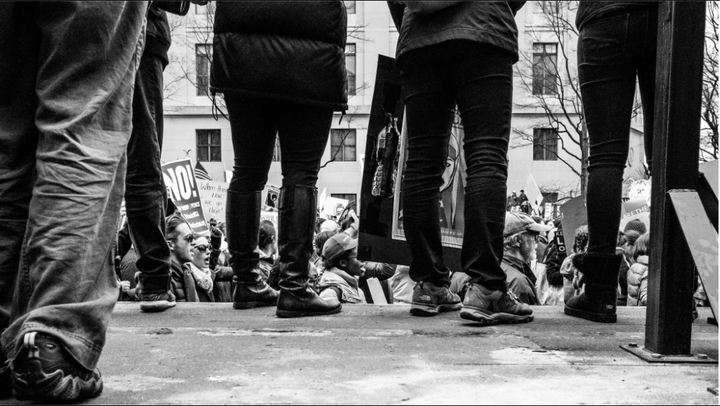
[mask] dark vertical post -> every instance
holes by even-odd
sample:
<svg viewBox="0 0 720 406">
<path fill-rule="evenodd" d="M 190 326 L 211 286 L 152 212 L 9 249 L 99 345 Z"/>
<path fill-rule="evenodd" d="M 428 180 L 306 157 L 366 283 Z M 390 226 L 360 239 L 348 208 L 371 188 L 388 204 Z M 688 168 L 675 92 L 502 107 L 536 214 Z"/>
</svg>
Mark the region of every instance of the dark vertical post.
<svg viewBox="0 0 720 406">
<path fill-rule="evenodd" d="M 662 2 L 659 7 L 658 47 L 652 177 L 650 257 L 652 270 L 648 285 L 648 299 L 645 346 L 647 350 L 665 355 L 690 355 L 692 315 L 691 315 L 693 276 L 694 265 L 667 192 L 673 189 L 695 189 L 698 176 L 698 164 L 705 14 L 705 2 L 677 2 Z"/>
</svg>

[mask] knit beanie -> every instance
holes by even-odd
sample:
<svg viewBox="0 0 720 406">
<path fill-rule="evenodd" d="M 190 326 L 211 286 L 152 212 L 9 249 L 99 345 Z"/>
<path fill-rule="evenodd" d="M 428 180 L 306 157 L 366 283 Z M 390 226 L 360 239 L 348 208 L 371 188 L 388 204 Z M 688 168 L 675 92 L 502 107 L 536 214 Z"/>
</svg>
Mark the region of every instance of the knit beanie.
<svg viewBox="0 0 720 406">
<path fill-rule="evenodd" d="M 627 233 L 629 230 L 633 230 L 639 232 L 637 233 L 643 234 L 647 232 L 647 228 L 646 226 L 641 220 L 637 219 L 633 219 L 627 223 L 623 231 L 623 233 Z"/>
</svg>

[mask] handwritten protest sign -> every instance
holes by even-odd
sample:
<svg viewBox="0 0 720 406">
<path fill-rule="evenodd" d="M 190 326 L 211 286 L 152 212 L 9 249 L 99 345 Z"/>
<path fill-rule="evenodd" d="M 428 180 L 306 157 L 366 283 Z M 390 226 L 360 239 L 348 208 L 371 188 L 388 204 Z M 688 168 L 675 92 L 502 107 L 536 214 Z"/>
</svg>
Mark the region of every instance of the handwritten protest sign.
<svg viewBox="0 0 720 406">
<path fill-rule="evenodd" d="M 649 231 L 650 221 L 650 207 L 647 201 L 644 197 L 635 199 L 622 203 L 622 217 L 621 217 L 619 229 L 623 230 L 627 223 L 632 220 L 639 220 L 643 222 Z"/>
<path fill-rule="evenodd" d="M 228 184 L 224 182 L 219 182 L 202 180 L 198 180 L 199 191 L 202 203 L 203 211 L 206 219 L 214 219 L 220 222 L 226 222 L 226 205 Z"/>
<path fill-rule="evenodd" d="M 180 212 L 188 221 L 193 232 L 200 234 L 209 234 L 209 228 L 204 215 L 199 191 L 190 159 L 184 159 L 167 163 L 162 165 L 163 179 L 169 195 Z"/>
</svg>

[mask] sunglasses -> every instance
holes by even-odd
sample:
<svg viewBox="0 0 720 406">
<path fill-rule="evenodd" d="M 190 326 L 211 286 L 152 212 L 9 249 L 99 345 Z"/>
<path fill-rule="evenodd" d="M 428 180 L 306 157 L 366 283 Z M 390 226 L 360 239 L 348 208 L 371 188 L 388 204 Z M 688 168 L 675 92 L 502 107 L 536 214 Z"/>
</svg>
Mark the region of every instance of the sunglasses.
<svg viewBox="0 0 720 406">
<path fill-rule="evenodd" d="M 211 250 L 211 246 L 203 244 L 193 247 L 192 249 L 196 249 L 200 251 L 201 252 L 205 252 Z"/>
</svg>

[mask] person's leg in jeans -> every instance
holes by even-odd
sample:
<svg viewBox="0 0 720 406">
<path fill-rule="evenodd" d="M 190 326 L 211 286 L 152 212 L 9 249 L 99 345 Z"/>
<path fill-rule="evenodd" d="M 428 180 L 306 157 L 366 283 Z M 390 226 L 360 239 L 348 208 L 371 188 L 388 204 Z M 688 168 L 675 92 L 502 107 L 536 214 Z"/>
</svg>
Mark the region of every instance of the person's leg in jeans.
<svg viewBox="0 0 720 406">
<path fill-rule="evenodd" d="M 262 191 L 267 181 L 268 173 L 271 164 L 277 130 L 277 108 L 273 102 L 265 99 L 251 98 L 226 100 L 231 123 L 234 158 L 233 176 L 229 186 L 226 209 L 226 218 L 228 249 L 230 253 L 230 265 L 233 269 L 233 308 L 238 309 L 246 309 L 261 306 L 272 306 L 277 304 L 278 293 L 263 280 L 259 266 L 259 255 L 257 251 Z"/>
<path fill-rule="evenodd" d="M 162 136 L 163 60 L 152 52 L 144 52 L 136 77 L 133 101 L 133 131 L 127 148 L 128 164 L 125 195 L 127 218 L 131 239 L 138 255 L 136 266 L 140 272 L 138 291 L 141 311 L 162 311 L 175 305 L 174 297 L 170 291 L 170 252 L 165 239 L 165 219 L 164 206 L 167 198 L 161 170 L 161 148 Z"/>
<path fill-rule="evenodd" d="M 38 135 L 34 120 L 37 107 L 37 99 L 34 92 L 37 52 L 30 52 L 29 48 L 39 42 L 39 32 L 34 26 L 32 18 L 32 7 L 10 3 L 0 3 L 0 55 L 4 56 L 0 59 L 0 334 L 9 326 L 12 300 L 21 256 L 21 248 L 27 222 L 29 202 L 32 194 L 33 174 Z M 0 374 L 0 399 L 11 395 L 10 371 L 4 352 L 0 349 Z"/>
<path fill-rule="evenodd" d="M 32 159 L 19 157 L 35 156 L 35 181 L 29 201 L 26 230 L 21 245 L 13 244 L 20 252 L 5 252 L 0 262 L 19 255 L 20 261 L 8 327 L 2 334 L 2 347 L 13 367 L 13 384 L 18 395 L 45 400 L 72 400 L 97 395 L 103 387 L 98 373 L 94 371 L 104 345 L 106 328 L 117 296 L 117 286 L 110 251 L 115 238 L 120 202 L 124 191 L 125 149 L 130 136 L 132 87 L 141 49 L 146 4 L 128 2 L 102 3 L 4 3 L 0 25 L 10 24 L 20 13 L 38 29 L 35 36 L 19 39 L 20 54 L 28 53 L 33 64 L 11 66 L 15 71 L 36 67 L 30 72 L 35 81 L 29 87 L 26 81 L 13 80 L 9 87 L 19 100 L 36 101 L 27 114 L 34 115 L 35 129 L 16 116 L 0 115 L 1 161 L 11 166 L 0 178 L 0 214 L 21 213 L 28 204 L 27 196 L 17 190 L 17 181 L 32 170 Z M 63 351 L 47 351 L 57 345 Z"/>
<path fill-rule="evenodd" d="M 578 41 L 578 62 L 579 80 L 589 137 L 588 182 L 586 197 L 589 238 L 587 253 L 577 256 L 573 261 L 575 265 L 585 276 L 585 292 L 566 303 L 565 314 L 600 322 L 615 322 L 618 278 L 621 257 L 615 253 L 616 242 L 621 212 L 622 178 L 629 147 L 629 134 L 638 63 L 645 54 L 648 36 L 648 11 L 639 11 L 608 16 L 586 24 L 581 31 Z M 643 88 L 647 94 L 647 85 L 645 79 Z"/>
<path fill-rule="evenodd" d="M 444 182 L 442 178 L 448 153 L 448 143 L 454 117 L 455 102 L 446 68 L 442 50 L 449 43 L 444 43 L 419 49 L 407 55 L 400 65 L 402 85 L 405 95 L 407 138 L 407 158 L 402 187 L 403 217 L 403 228 L 411 253 L 410 277 L 416 282 L 410 312 L 417 316 L 435 316 L 439 311 L 456 310 L 461 306 L 459 297 L 449 292 L 450 280 L 450 271 L 444 264 L 439 215 L 440 188 Z"/>
<path fill-rule="evenodd" d="M 278 209 L 279 213 L 278 238 L 280 273 L 280 292 L 276 314 L 280 317 L 298 317 L 333 314 L 341 311 L 341 303 L 336 300 L 320 298 L 308 285 L 310 257 L 312 253 L 317 204 L 317 193 L 316 184 L 323 154 L 326 147 L 333 115 L 333 110 L 290 103 L 279 103 L 276 109 L 278 116 L 278 133 L 281 150 L 281 159 L 283 180 L 279 198 Z"/>
</svg>

